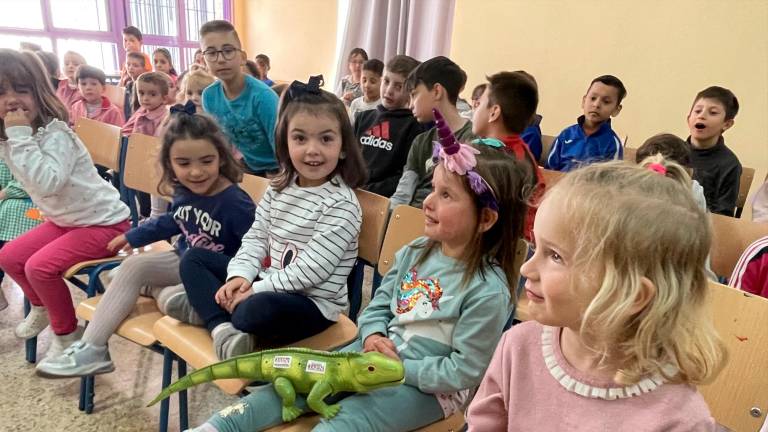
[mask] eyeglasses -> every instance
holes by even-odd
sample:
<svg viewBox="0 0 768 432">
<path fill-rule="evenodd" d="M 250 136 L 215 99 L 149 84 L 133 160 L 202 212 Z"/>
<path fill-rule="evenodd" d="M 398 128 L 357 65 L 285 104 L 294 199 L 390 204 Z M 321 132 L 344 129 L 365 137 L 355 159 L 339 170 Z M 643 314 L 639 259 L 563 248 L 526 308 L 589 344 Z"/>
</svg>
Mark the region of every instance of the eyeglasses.
<svg viewBox="0 0 768 432">
<path fill-rule="evenodd" d="M 240 49 L 233 47 L 226 47 L 220 50 L 209 49 L 203 52 L 204 58 L 208 61 L 213 62 L 217 61 L 220 54 L 224 60 L 232 60 L 237 53 L 241 51 Z"/>
</svg>

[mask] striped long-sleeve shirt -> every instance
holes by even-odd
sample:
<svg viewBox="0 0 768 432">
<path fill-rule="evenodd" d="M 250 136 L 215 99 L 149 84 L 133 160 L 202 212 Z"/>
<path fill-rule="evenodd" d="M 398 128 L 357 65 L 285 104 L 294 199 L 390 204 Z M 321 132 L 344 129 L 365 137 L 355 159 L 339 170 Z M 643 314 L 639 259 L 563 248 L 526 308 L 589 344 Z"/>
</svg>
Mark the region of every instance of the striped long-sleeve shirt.
<svg viewBox="0 0 768 432">
<path fill-rule="evenodd" d="M 338 177 L 320 186 L 301 188 L 294 183 L 279 193 L 270 187 L 257 207 L 253 225 L 243 238 L 241 248 L 229 264 L 227 279 L 242 277 L 253 282 L 253 292 L 301 292 L 313 301 L 328 320 L 337 321 L 339 313 L 344 312 L 348 305 L 346 280 L 354 264 L 358 250 L 358 237 L 362 221 L 362 214 L 359 203 L 353 191 Z M 261 264 L 268 253 L 271 259 L 271 267 L 264 269 Z"/>
</svg>

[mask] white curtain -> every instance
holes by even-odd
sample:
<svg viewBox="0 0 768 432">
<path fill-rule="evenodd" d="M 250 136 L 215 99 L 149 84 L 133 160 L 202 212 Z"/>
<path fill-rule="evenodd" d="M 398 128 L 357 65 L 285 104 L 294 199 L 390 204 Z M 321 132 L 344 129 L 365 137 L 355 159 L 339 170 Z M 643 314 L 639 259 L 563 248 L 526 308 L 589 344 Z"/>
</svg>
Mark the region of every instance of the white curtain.
<svg viewBox="0 0 768 432">
<path fill-rule="evenodd" d="M 351 0 L 345 22 L 340 24 L 345 26 L 337 69 L 337 82 L 348 73 L 348 55 L 352 48 L 359 47 L 365 49 L 370 58 L 377 58 L 385 62 L 396 54 L 405 54 L 422 61 L 440 55 L 448 56 L 450 49 L 451 30 L 456 0 Z"/>
</svg>

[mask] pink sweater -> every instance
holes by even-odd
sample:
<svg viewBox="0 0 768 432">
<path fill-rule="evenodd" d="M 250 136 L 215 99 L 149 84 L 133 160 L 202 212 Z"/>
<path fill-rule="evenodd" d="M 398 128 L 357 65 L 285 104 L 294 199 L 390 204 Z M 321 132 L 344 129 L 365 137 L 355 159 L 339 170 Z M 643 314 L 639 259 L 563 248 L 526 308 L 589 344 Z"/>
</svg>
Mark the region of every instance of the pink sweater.
<svg viewBox="0 0 768 432">
<path fill-rule="evenodd" d="M 123 127 L 122 134 L 126 136 L 136 133 L 152 136 L 158 136 L 160 131 L 160 126 L 169 111 L 168 107 L 165 105 L 160 105 L 159 107 L 151 111 L 147 110 L 146 108 L 142 107 L 137 110 L 133 114 Z"/>
<path fill-rule="evenodd" d="M 79 100 L 73 104 L 70 110 L 70 124 L 73 125 L 79 117 L 84 117 L 121 127 L 122 127 L 125 122 L 124 116 L 122 110 L 113 104 L 111 102 L 107 97 L 102 96 L 102 101 L 100 109 L 91 116 L 88 115 L 86 101 L 83 99 Z"/>
<path fill-rule="evenodd" d="M 484 378 L 468 410 L 467 419 L 470 431 L 567 431 L 571 432 L 622 431 L 715 431 L 715 424 L 704 400 L 694 387 L 688 385 L 662 384 L 645 393 L 638 387 L 630 390 L 639 395 L 611 400 L 587 397 L 566 389 L 561 382 L 568 382 L 568 376 L 573 379 L 569 383 L 575 391 L 599 392 L 598 388 L 605 388 L 612 392 L 624 388 L 609 381 L 597 380 L 574 368 L 563 357 L 560 344 L 560 328 L 545 327 L 533 320 L 514 327 L 503 335 Z M 550 354 L 545 356 L 548 347 L 547 338 L 552 340 Z M 561 377 L 558 382 L 553 373 Z"/>
</svg>

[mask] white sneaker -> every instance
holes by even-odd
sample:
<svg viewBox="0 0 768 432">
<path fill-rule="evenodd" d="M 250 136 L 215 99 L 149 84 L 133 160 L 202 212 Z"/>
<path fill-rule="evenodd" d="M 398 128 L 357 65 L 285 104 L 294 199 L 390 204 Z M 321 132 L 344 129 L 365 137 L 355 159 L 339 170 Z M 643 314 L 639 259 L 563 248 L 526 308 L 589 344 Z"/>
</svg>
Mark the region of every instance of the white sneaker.
<svg viewBox="0 0 768 432">
<path fill-rule="evenodd" d="M 107 346 L 96 346 L 81 340 L 72 344 L 59 355 L 55 357 L 50 357 L 38 363 L 36 370 L 37 375 L 49 378 L 61 378 L 83 376 L 107 373 L 114 371 L 114 365 L 111 360 Z"/>
<path fill-rule="evenodd" d="M 75 342 L 81 339 L 84 332 L 84 328 L 79 326 L 72 333 L 64 335 L 53 335 L 52 342 L 45 356 L 45 359 L 53 358 L 61 355 L 63 351 Z"/>
<path fill-rule="evenodd" d="M 36 336 L 44 330 L 49 324 L 49 318 L 45 307 L 31 305 L 31 309 L 30 312 L 20 324 L 16 326 L 14 332 L 16 337 L 23 339 L 28 339 Z"/>
</svg>

